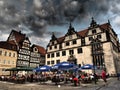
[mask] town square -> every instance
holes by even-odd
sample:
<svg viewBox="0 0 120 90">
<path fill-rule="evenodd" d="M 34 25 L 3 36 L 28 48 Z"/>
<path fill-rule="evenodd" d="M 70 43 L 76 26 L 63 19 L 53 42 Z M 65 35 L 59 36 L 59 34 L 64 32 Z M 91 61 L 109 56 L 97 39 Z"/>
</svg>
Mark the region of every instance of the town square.
<svg viewBox="0 0 120 90">
<path fill-rule="evenodd" d="M 101 90 L 119 90 L 120 84 L 120 37 L 120 1 L 118 0 L 111 1 L 105 0 L 0 0 L 0 90 L 47 90 Z"/>
</svg>

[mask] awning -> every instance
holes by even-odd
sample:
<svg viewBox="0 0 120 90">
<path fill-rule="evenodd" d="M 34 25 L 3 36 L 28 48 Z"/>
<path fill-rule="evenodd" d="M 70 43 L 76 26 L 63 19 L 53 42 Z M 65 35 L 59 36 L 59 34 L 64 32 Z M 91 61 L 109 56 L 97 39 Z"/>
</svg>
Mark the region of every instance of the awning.
<svg viewBox="0 0 120 90">
<path fill-rule="evenodd" d="M 29 67 L 15 67 L 13 68 L 5 69 L 5 71 L 31 71 L 35 68 Z"/>
</svg>

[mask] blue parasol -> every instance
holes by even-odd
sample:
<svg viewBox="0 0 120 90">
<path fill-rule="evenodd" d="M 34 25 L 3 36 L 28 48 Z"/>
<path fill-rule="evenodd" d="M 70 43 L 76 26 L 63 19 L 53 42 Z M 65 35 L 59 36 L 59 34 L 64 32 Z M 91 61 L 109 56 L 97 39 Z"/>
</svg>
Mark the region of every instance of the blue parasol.
<svg viewBox="0 0 120 90">
<path fill-rule="evenodd" d="M 34 69 L 33 71 L 38 72 L 43 72 L 50 71 L 51 67 L 46 65 L 39 67 Z"/>
<path fill-rule="evenodd" d="M 52 67 L 52 69 L 55 69 L 66 70 L 75 68 L 77 66 L 74 64 L 72 64 L 68 62 L 62 62 L 58 64 L 57 64 Z"/>
<path fill-rule="evenodd" d="M 81 69 L 97 69 L 94 65 L 88 64 L 81 66 L 80 70 Z"/>
</svg>

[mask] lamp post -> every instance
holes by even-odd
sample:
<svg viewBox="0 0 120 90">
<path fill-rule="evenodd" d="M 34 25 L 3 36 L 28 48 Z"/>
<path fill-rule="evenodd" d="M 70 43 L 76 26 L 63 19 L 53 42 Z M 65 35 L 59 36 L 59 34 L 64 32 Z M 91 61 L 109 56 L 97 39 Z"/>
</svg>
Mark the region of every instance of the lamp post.
<svg viewBox="0 0 120 90">
<path fill-rule="evenodd" d="M 94 78 L 94 82 L 96 85 L 96 75 L 95 64 L 95 60 L 93 58 L 94 62 L 93 60 L 93 64 L 94 68 L 93 66 Z"/>
<path fill-rule="evenodd" d="M 106 72 L 105 63 L 103 63 L 103 64 L 103 70 L 105 70 Z"/>
</svg>

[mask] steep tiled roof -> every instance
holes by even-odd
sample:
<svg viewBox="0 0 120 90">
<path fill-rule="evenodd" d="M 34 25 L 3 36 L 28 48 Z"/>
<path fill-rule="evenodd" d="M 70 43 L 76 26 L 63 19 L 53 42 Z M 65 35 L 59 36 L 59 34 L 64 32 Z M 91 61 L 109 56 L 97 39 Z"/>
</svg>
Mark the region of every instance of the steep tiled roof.
<svg viewBox="0 0 120 90">
<path fill-rule="evenodd" d="M 100 28 L 105 29 L 107 29 L 110 25 L 107 23 L 100 25 Z"/>
<path fill-rule="evenodd" d="M 46 52 L 46 51 L 42 46 L 36 45 L 34 43 L 34 46 L 38 48 L 38 52 L 42 55 L 45 56 Z"/>
<path fill-rule="evenodd" d="M 76 33 L 82 37 L 85 37 L 89 29 L 90 28 L 82 30 L 78 32 Z M 110 25 L 109 23 L 105 23 L 98 26 L 102 29 L 103 29 L 107 30 Z M 62 43 L 65 37 L 66 36 L 63 36 L 57 39 L 59 43 Z"/>
<path fill-rule="evenodd" d="M 5 41 L 1 41 L 0 44 L 0 48 L 4 48 L 5 49 L 17 51 L 17 46 L 14 44 L 9 43 Z"/>
<path fill-rule="evenodd" d="M 66 37 L 64 36 L 62 37 L 61 37 L 57 39 L 60 44 L 64 39 Z"/>
<path fill-rule="evenodd" d="M 79 35 L 83 37 L 85 37 L 87 32 L 88 32 L 88 29 L 84 30 L 77 32 L 78 34 Z"/>
<path fill-rule="evenodd" d="M 21 33 L 22 32 L 18 32 L 14 30 L 12 30 L 10 35 L 12 34 L 14 36 L 15 40 L 15 41 L 13 40 L 8 41 L 10 37 L 10 36 L 9 36 L 7 41 L 11 43 L 15 43 L 16 40 L 16 44 L 17 42 L 18 44 L 25 39 L 26 35 Z"/>
</svg>

